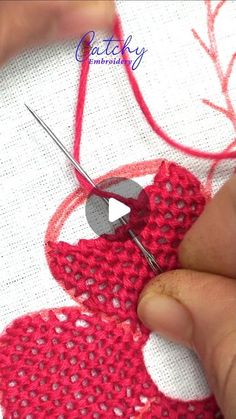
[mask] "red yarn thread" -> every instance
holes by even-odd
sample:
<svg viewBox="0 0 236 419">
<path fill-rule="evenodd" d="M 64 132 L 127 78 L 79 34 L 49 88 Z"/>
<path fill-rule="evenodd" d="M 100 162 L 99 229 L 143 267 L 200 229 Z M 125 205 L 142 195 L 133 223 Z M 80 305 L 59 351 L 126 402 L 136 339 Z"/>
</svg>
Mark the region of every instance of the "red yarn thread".
<svg viewBox="0 0 236 419">
<path fill-rule="evenodd" d="M 49 241 L 47 249 L 49 266 L 54 277 L 63 288 L 79 303 L 83 302 L 88 310 L 102 312 L 109 316 L 118 317 L 120 322 L 129 320 L 129 328 L 136 327 L 138 322 L 136 308 L 138 296 L 145 285 L 153 276 L 153 271 L 145 261 L 140 251 L 132 240 L 122 240 L 123 227 L 110 241 L 104 235 L 94 239 L 80 239 L 78 243 L 72 245 L 63 241 L 55 242 Z M 179 268 L 177 249 L 185 234 L 202 212 L 206 202 L 206 198 L 199 180 L 185 169 L 166 161 L 161 161 L 155 173 L 153 183 L 145 187 L 144 191 L 149 200 L 150 214 L 147 221 L 145 213 L 141 214 L 134 211 L 130 216 L 130 227 L 134 232 L 140 224 L 146 224 L 140 234 L 140 238 L 144 246 L 148 248 L 165 271 Z M 142 194 L 137 198 L 137 203 L 142 202 Z M 118 305 L 114 304 L 114 299 L 117 299 Z"/>
<path fill-rule="evenodd" d="M 136 307 L 140 291 L 153 274 L 135 245 L 131 240 L 124 243 L 107 241 L 103 236 L 93 240 L 80 240 L 78 244 L 73 245 L 63 242 L 48 243 L 48 258 L 51 271 L 57 281 L 72 298 L 80 304 L 80 311 L 93 313 L 93 318 L 103 334 L 97 334 L 92 325 L 84 333 L 80 329 L 80 339 L 76 341 L 75 350 L 78 357 L 86 360 L 86 365 L 81 372 L 80 366 L 76 365 L 73 370 L 63 359 L 63 368 L 68 376 L 90 377 L 90 371 L 99 368 L 100 376 L 91 381 L 84 395 L 83 382 L 76 383 L 60 400 L 63 406 L 73 404 L 76 412 L 88 407 L 87 398 L 91 396 L 96 397 L 90 410 L 86 411 L 87 418 L 94 418 L 94 413 L 99 412 L 101 419 L 115 418 L 113 412 L 117 405 L 123 413 L 123 418 L 167 418 L 172 419 L 189 418 L 187 419 L 222 417 L 212 397 L 203 400 L 186 402 L 168 398 L 154 385 L 152 380 L 148 381 L 146 368 L 143 362 L 142 349 L 147 341 L 149 333 L 139 325 L 136 312 Z M 183 236 L 204 208 L 205 198 L 200 182 L 187 170 L 169 162 L 161 161 L 156 168 L 145 172 L 146 167 L 143 162 L 136 171 L 140 174 L 150 173 L 155 170 L 156 174 L 153 184 L 144 188 L 150 199 L 151 215 L 147 225 L 142 232 L 142 241 L 159 261 L 165 270 L 178 268 L 177 247 Z M 103 402 L 107 407 L 107 411 L 102 413 L 100 395 L 96 393 L 96 386 L 102 383 L 103 390 Z M 72 399 L 73 391 L 83 393 L 79 402 Z M 122 374 L 121 392 L 114 393 L 114 383 L 121 384 L 120 375 Z M 94 336 L 94 342 L 88 346 L 86 342 L 86 335 Z M 127 361 L 135 357 L 135 363 L 126 369 Z M 112 358 L 106 354 L 106 348 L 113 348 Z M 127 326 L 127 333 L 119 334 L 120 327 Z M 95 353 L 95 359 L 90 360 L 87 353 Z M 48 342 L 55 339 L 50 329 Z M 66 342 L 72 340 L 64 337 L 67 333 L 66 328 L 62 335 Z M 17 343 L 8 341 L 8 345 L 14 348 Z M 131 220 L 131 229 L 139 218 Z M 57 226 L 61 223 L 57 219 L 53 223 Z M 109 331 L 114 331 L 115 341 Z M 122 167 L 121 173 L 128 175 Z M 125 353 L 125 360 L 122 364 L 122 358 Z M 104 358 L 102 366 L 98 363 Z M 83 350 L 81 355 L 77 349 Z M 143 405 L 140 409 L 140 400 Z M 84 308 L 81 310 L 81 302 Z M 128 176 L 133 177 L 131 172 Z"/>
<path fill-rule="evenodd" d="M 78 97 L 77 102 L 75 122 L 75 136 L 73 154 L 74 159 L 79 162 L 80 160 L 80 149 L 82 133 L 82 127 L 84 110 L 89 69 L 90 65 L 88 55 L 89 51 L 84 42 L 83 51 L 83 59 L 81 67 L 80 77 L 79 82 Z M 78 180 L 82 186 L 89 193 L 93 191 L 93 193 L 104 198 L 114 198 L 124 203 L 133 209 L 136 208 L 136 204 L 134 198 L 126 198 L 119 195 L 115 193 L 102 190 L 98 188 L 94 189 L 88 181 L 75 169 L 75 174 Z"/>
<path fill-rule="evenodd" d="M 180 151 L 195 157 L 210 159 L 215 159 L 219 160 L 232 158 L 236 158 L 236 152 L 225 152 L 227 151 L 217 153 L 207 152 L 202 151 L 191 148 L 178 143 L 177 141 L 168 136 L 161 127 L 157 124 L 152 115 L 149 109 L 147 104 L 144 99 L 136 79 L 132 70 L 126 61 L 124 61 L 125 68 L 130 84 L 136 100 L 148 123 L 156 134 L 162 138 L 166 143 Z M 116 15 L 114 30 L 115 34 L 119 39 L 123 39 L 123 33 L 120 19 Z M 125 51 L 123 55 L 125 60 L 129 60 L 129 54 Z M 121 48 L 123 46 L 122 41 L 120 43 Z"/>
<path fill-rule="evenodd" d="M 66 291 L 76 299 L 83 299 L 84 310 L 80 307 L 68 307 L 32 313 L 14 321 L 6 330 L 0 339 L 0 399 L 5 419 L 19 418 L 42 419 L 49 417 L 56 419 L 85 417 L 89 419 L 108 419 L 117 417 L 130 418 L 154 418 L 187 419 L 222 417 L 212 397 L 202 400 L 183 401 L 170 398 L 161 393 L 148 374 L 143 358 L 142 349 L 147 341 L 149 334 L 144 328 L 140 329 L 135 309 L 139 292 L 147 281 L 153 274 L 135 245 L 131 240 L 122 244 L 105 241 L 103 237 L 93 240 L 80 240 L 79 244 L 74 246 L 64 243 L 51 243 L 50 267 L 56 278 Z M 168 162 L 161 162 L 153 184 L 145 187 L 150 196 L 151 210 L 151 217 L 147 226 L 142 232 L 142 241 L 166 269 L 177 268 L 177 247 L 185 232 L 203 209 L 205 201 L 200 182 L 185 169 Z M 74 146 L 74 157 L 79 160 L 82 125 L 89 61 L 82 64 L 76 119 L 76 138 Z M 77 172 L 78 179 L 87 190 L 91 188 Z"/>
<path fill-rule="evenodd" d="M 177 141 L 168 136 L 168 134 L 156 123 L 142 94 L 133 72 L 127 62 L 129 59 L 129 55 L 126 50 L 123 55 L 125 68 L 128 79 L 136 100 L 149 125 L 151 126 L 152 130 L 168 144 L 178 150 L 192 156 L 201 158 L 217 160 L 236 158 L 236 152 L 231 152 L 225 151 L 217 153 L 211 152 L 206 152 L 188 147 L 178 143 Z M 76 113 L 75 141 L 74 144 L 74 158 L 79 161 L 80 157 L 80 148 L 82 132 L 82 126 L 87 84 L 89 69 L 89 60 L 88 55 L 86 58 L 87 51 L 85 46 L 83 60 L 81 66 L 81 70 L 79 84 L 79 92 Z M 120 47 L 123 48 L 123 33 L 120 19 L 118 15 L 116 15 L 114 26 L 114 33 L 119 41 Z M 75 173 L 80 182 L 87 190 L 91 190 L 91 186 L 86 182 L 78 172 Z M 110 197 L 113 195 L 100 190 L 97 195 Z M 118 195 L 114 195 L 114 197 L 119 199 L 125 202 L 123 197 L 119 197 Z"/>
<path fill-rule="evenodd" d="M 138 294 L 153 274 L 132 240 L 122 243 L 118 242 L 114 244 L 100 237 L 94 240 L 80 240 L 77 246 L 61 242 L 51 244 L 50 267 L 56 278 L 66 291 L 76 300 L 83 299 L 83 308 L 79 300 L 79 307 L 67 307 L 31 313 L 16 320 L 8 326 L 0 339 L 0 400 L 3 410 L 4 419 L 22 418 L 31 419 L 43 419 L 47 417 L 54 419 L 73 419 L 82 418 L 95 419 L 136 418 L 203 419 L 223 418 L 212 396 L 199 400 L 185 401 L 171 398 L 161 392 L 151 378 L 146 368 L 142 351 L 149 337 L 149 332 L 139 324 L 136 313 Z M 172 163 L 162 161 L 158 166 L 153 184 L 146 187 L 151 206 L 151 218 L 142 233 L 142 241 L 161 262 L 166 270 L 177 268 L 177 244 L 203 210 L 205 199 L 200 182 L 190 172 Z M 141 164 L 139 172 L 143 172 Z"/>
</svg>

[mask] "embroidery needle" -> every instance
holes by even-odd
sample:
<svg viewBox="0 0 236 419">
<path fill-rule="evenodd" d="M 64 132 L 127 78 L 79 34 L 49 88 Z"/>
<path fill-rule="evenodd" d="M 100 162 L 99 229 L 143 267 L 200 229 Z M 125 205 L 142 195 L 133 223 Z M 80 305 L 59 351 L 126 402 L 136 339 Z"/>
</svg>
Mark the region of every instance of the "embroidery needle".
<svg viewBox="0 0 236 419">
<path fill-rule="evenodd" d="M 44 129 L 54 141 L 70 161 L 73 165 L 79 172 L 90 184 L 94 188 L 98 188 L 79 163 L 75 160 L 69 152 L 58 138 L 52 131 L 48 126 L 29 106 L 25 104 L 26 107 L 38 122 Z M 148 263 L 151 268 L 155 273 L 162 272 L 161 268 L 157 262 L 153 254 L 149 252 L 141 242 L 136 236 L 134 232 L 130 228 L 128 231 L 132 239 L 141 251 Z M 127 225 L 128 223 L 123 216 L 118 220 L 120 220 L 123 225 Z M 104 197 L 101 198 L 109 205 L 109 200 Z"/>
</svg>

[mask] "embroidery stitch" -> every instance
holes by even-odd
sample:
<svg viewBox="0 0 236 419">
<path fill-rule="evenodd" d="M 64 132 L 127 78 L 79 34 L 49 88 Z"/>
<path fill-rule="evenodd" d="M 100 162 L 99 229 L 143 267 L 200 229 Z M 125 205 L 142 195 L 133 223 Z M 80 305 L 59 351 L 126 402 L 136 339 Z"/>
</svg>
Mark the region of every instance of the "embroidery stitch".
<svg viewBox="0 0 236 419">
<path fill-rule="evenodd" d="M 7 328 L 5 333 L 0 339 L 0 359 L 3 366 L 0 371 L 1 399 L 7 418 L 22 417 L 29 419 L 45 417 L 45 413 L 59 419 L 78 417 L 78 411 L 83 416 L 94 418 L 122 416 L 127 417 L 166 417 L 175 418 L 184 416 L 188 419 L 202 417 L 206 418 L 221 417 L 212 397 L 203 401 L 183 402 L 170 399 L 159 392 L 147 375 L 143 363 L 141 349 L 148 336 L 147 331 L 139 326 L 134 308 L 138 293 L 137 289 L 133 301 L 129 299 L 136 285 L 130 285 L 118 275 L 118 279 L 124 287 L 122 294 L 122 309 L 118 311 L 115 305 L 120 304 L 117 298 L 111 309 L 111 296 L 119 293 L 120 289 L 114 286 L 111 292 L 98 280 L 99 294 L 83 300 L 83 306 L 77 295 L 78 290 L 70 282 L 72 276 L 77 274 L 73 269 L 74 261 L 71 249 L 78 253 L 78 247 L 66 244 L 58 247 L 62 254 L 57 253 L 58 243 L 53 242 L 47 249 L 49 263 L 59 261 L 58 276 L 62 278 L 63 286 L 80 304 L 80 309 L 72 307 L 55 310 L 47 310 L 20 318 Z M 172 163 L 162 162 L 157 168 L 156 182 L 166 182 L 157 191 L 154 184 L 148 187 L 154 203 L 163 210 L 154 217 L 155 223 L 160 216 L 161 240 L 168 240 L 161 245 L 166 250 L 173 245 L 173 259 L 167 258 L 166 269 L 177 266 L 176 247 L 184 232 L 183 226 L 190 225 L 200 213 L 205 203 L 205 198 L 199 181 L 187 171 Z M 59 224 L 53 225 L 48 237 L 53 233 L 58 234 L 69 212 L 87 196 L 80 190 L 74 193 L 66 201 L 69 205 L 57 220 Z M 86 290 L 93 288 L 95 271 L 86 276 Z M 145 239 L 153 243 L 159 249 L 152 236 L 155 225 L 145 233 Z M 83 106 L 77 107 L 78 117 L 75 124 L 82 125 Z M 85 77 L 79 96 L 85 97 L 86 81 Z M 131 376 L 129 361 L 137 358 L 138 364 L 134 363 Z M 187 190 L 190 194 L 185 202 L 181 197 Z M 149 168 L 140 163 L 138 174 L 141 168 L 148 173 Z M 195 188 L 193 194 L 187 189 L 188 182 Z M 177 222 L 173 224 L 173 207 L 177 214 Z M 70 367 L 78 364 L 78 353 L 81 363 L 78 370 Z M 82 273 L 86 275 L 86 267 L 79 263 Z M 90 411 L 95 404 L 101 411 Z M 109 315 L 105 311 L 107 299 L 110 304 L 108 307 Z M 79 144 L 75 142 L 75 147 L 79 157 Z M 85 381 L 89 373 L 94 380 Z M 91 396 L 90 383 L 96 394 Z M 92 302 L 91 310 L 87 309 L 89 300 Z M 81 373 L 85 369 L 84 358 L 86 356 L 87 370 Z M 219 12 L 221 6 L 217 5 L 215 15 Z M 72 351 L 76 351 L 75 355 L 68 359 Z M 129 405 L 125 402 L 129 399 L 134 400 Z M 118 350 L 111 352 L 109 345 Z M 93 349 L 97 352 L 98 356 L 94 358 Z M 88 256 L 81 263 L 88 263 Z M 101 260 L 96 261 L 100 270 Z M 83 65 L 81 74 L 87 70 Z M 141 264 L 138 276 L 142 275 Z M 148 272 L 144 277 L 145 282 L 148 278 Z M 123 266 L 125 272 L 130 266 Z M 78 275 L 76 282 L 82 282 Z M 49 380 L 59 379 L 60 383 Z M 144 390 L 139 390 L 144 382 Z M 175 232 L 172 238 L 170 230 Z M 139 281 L 138 287 L 144 286 Z M 123 387 L 119 388 L 120 379 Z M 150 162 L 150 166 L 158 162 Z M 109 386 L 113 387 L 109 393 Z M 102 309 L 98 310 L 99 303 Z M 68 397 L 72 394 L 73 400 Z M 171 229 L 167 230 L 170 223 Z M 140 369 L 142 373 L 140 381 Z"/>
</svg>

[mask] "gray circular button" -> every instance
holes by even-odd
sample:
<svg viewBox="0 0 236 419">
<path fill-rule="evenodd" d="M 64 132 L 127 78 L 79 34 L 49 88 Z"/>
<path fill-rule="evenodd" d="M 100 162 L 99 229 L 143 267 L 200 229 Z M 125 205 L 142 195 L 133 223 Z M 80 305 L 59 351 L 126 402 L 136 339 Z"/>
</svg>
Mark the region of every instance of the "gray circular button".
<svg viewBox="0 0 236 419">
<path fill-rule="evenodd" d="M 130 239 L 130 235 L 127 230 L 130 228 L 137 238 L 149 220 L 150 208 L 149 199 L 144 189 L 136 182 L 132 180 L 124 178 L 113 177 L 105 180 L 98 184 L 97 185 L 98 188 L 107 192 L 111 192 L 125 198 L 131 198 L 131 204 L 123 203 L 118 199 L 109 198 L 106 203 L 102 197 L 98 196 L 94 193 L 95 189 L 91 191 L 86 203 L 85 209 L 86 217 L 88 223 L 96 235 L 100 236 L 106 234 L 109 239 L 114 239 L 114 233 L 116 233 L 116 239 L 125 240 Z M 128 228 L 123 226 L 124 219 L 128 224 Z"/>
</svg>

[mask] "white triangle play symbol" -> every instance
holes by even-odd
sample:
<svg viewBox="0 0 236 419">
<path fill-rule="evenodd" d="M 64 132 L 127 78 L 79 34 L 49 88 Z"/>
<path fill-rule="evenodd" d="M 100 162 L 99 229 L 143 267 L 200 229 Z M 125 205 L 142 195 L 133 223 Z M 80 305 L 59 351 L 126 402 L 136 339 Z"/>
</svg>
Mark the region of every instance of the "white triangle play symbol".
<svg viewBox="0 0 236 419">
<path fill-rule="evenodd" d="M 109 222 L 113 222 L 130 213 L 130 207 L 129 207 L 123 203 L 113 198 L 109 198 L 109 210 L 108 214 Z"/>
</svg>

